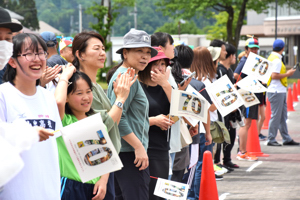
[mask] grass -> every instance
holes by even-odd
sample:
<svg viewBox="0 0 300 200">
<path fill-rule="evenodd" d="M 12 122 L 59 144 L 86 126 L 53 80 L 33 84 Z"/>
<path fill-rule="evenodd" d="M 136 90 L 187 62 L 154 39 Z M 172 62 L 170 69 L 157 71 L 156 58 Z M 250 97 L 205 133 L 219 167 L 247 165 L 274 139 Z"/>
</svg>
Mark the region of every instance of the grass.
<svg viewBox="0 0 300 200">
<path fill-rule="evenodd" d="M 97 83 L 104 89 L 102 90 L 107 90 L 108 86 L 106 82 L 102 82 L 98 81 Z"/>
<path fill-rule="evenodd" d="M 288 84 L 293 84 L 294 82 L 297 83 L 298 79 L 292 78 L 288 78 L 287 81 Z"/>
</svg>

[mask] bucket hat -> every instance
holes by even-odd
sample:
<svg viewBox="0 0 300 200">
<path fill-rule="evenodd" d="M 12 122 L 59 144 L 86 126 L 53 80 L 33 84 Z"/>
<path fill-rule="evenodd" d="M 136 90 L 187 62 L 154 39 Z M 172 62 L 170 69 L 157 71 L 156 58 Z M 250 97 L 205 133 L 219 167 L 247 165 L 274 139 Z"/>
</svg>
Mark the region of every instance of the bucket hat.
<svg viewBox="0 0 300 200">
<path fill-rule="evenodd" d="M 17 32 L 23 29 L 23 26 L 20 24 L 13 22 L 12 21 L 12 20 L 9 13 L 6 9 L 0 7 L 0 27 L 8 28 L 9 29 L 13 32 Z"/>
<path fill-rule="evenodd" d="M 151 49 L 151 57 L 153 57 L 157 55 L 157 50 L 152 47 L 151 46 L 151 38 L 146 32 L 141 30 L 132 29 L 124 36 L 123 41 L 123 45 L 120 49 L 116 51 L 116 53 L 121 54 L 123 53 L 123 49 L 131 48 L 135 48 L 148 47 Z"/>
</svg>

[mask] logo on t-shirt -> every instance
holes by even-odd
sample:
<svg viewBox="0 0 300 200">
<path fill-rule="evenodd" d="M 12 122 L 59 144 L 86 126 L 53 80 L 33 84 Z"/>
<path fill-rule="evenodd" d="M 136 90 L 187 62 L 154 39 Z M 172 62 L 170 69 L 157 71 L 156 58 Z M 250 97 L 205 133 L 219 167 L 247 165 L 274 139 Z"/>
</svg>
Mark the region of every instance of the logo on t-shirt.
<svg viewBox="0 0 300 200">
<path fill-rule="evenodd" d="M 46 129 L 50 129 L 55 130 L 55 127 L 56 123 L 50 119 L 29 119 L 25 120 L 32 126 L 35 127 L 33 126 L 37 126 L 42 127 Z"/>
</svg>

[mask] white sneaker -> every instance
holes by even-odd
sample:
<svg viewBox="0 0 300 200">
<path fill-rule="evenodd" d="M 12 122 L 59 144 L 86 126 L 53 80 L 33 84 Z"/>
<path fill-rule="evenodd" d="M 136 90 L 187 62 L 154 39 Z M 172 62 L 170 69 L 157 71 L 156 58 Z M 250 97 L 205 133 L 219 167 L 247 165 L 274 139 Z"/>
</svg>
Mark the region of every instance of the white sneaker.
<svg viewBox="0 0 300 200">
<path fill-rule="evenodd" d="M 245 125 L 244 120 L 245 118 L 243 116 L 241 121 L 238 121 L 238 123 L 240 127 L 244 127 Z"/>
<path fill-rule="evenodd" d="M 236 121 L 234 122 L 230 120 L 231 121 L 229 121 L 232 128 L 238 128 L 238 123 Z"/>
</svg>

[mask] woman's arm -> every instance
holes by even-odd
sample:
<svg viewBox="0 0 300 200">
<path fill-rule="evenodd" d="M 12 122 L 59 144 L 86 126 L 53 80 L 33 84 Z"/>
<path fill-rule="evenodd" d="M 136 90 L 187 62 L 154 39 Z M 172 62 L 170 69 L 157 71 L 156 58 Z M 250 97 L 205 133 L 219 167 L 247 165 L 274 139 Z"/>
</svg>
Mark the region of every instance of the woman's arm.
<svg viewBox="0 0 300 200">
<path fill-rule="evenodd" d="M 135 157 L 134 164 L 137 166 L 135 167 L 140 167 L 139 170 L 144 170 L 148 167 L 149 163 L 147 153 L 142 143 L 141 142 L 133 132 L 131 133 L 126 135 L 122 137 L 123 139 L 135 149 Z"/>
<path fill-rule="evenodd" d="M 116 98 L 115 102 L 119 102 L 118 101 L 122 102 L 122 104 L 124 104 L 129 94 L 130 90 L 130 88 L 135 81 L 137 80 L 137 76 L 134 77 L 135 73 L 135 70 L 131 68 L 128 68 L 127 72 L 123 74 L 119 73 L 117 78 L 116 81 L 113 82 L 114 91 Z M 108 114 L 112 119 L 115 122 L 119 123 L 122 115 L 122 109 L 117 106 L 114 104 Z"/>
</svg>

